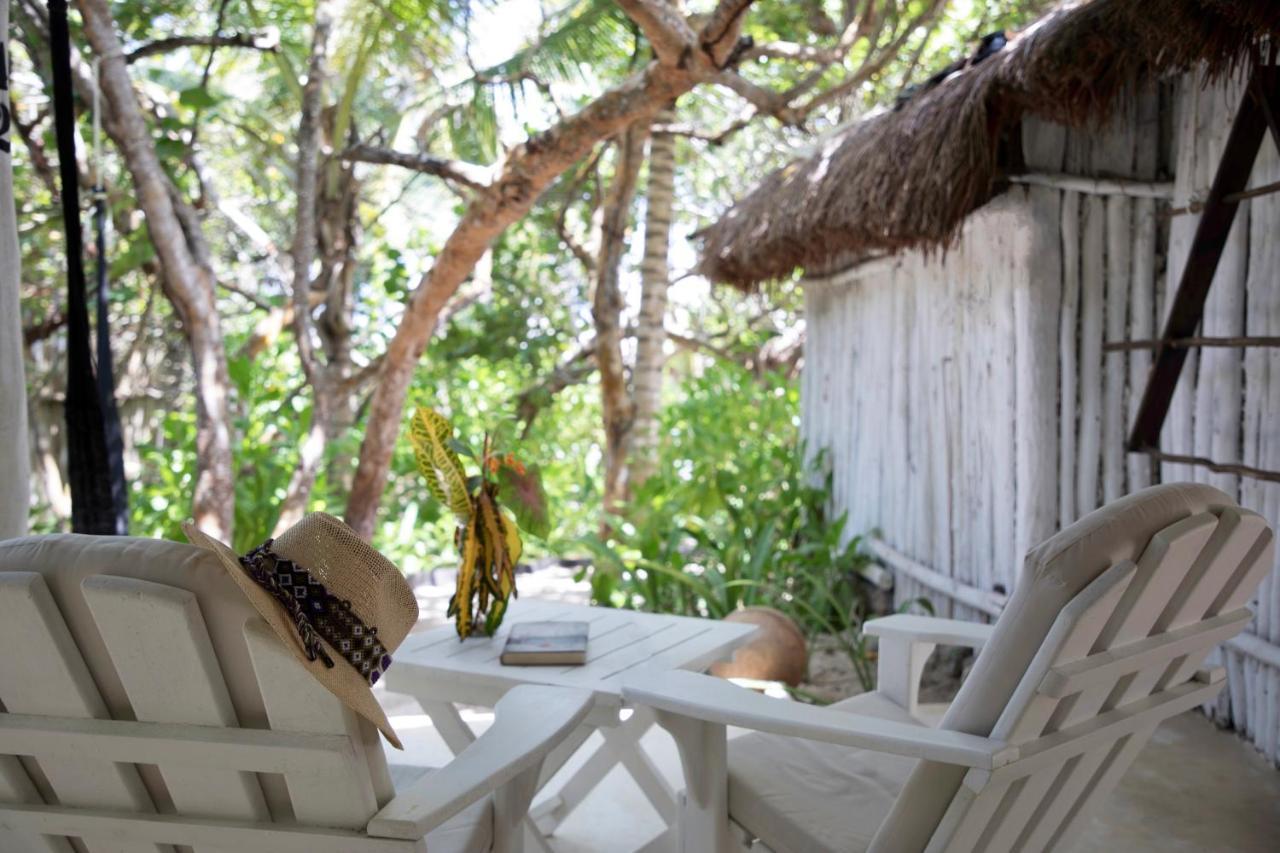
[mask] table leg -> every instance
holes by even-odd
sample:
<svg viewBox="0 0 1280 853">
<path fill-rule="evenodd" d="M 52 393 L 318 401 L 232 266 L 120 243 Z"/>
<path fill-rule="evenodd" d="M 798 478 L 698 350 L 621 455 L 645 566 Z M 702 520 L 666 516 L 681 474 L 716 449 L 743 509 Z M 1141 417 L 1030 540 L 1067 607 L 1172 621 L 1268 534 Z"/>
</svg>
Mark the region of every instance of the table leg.
<svg viewBox="0 0 1280 853">
<path fill-rule="evenodd" d="M 475 741 L 475 734 L 452 703 L 445 701 L 419 699 L 418 700 L 423 709 L 431 719 L 437 731 L 455 757 Z"/>
<path fill-rule="evenodd" d="M 599 729 L 605 741 L 570 778 L 530 813 L 541 830 L 549 834 L 597 787 L 612 768 L 620 764 L 629 772 L 660 816 L 669 824 L 675 818 L 676 804 L 674 792 L 638 742 L 656 720 L 649 709 L 638 708 L 627 721 L 616 727 Z"/>
<path fill-rule="evenodd" d="M 438 732 L 453 755 L 458 755 L 475 741 L 476 736 L 454 705 L 446 701 L 419 699 L 418 700 L 424 711 L 431 719 Z M 528 848 L 539 853 L 555 853 L 531 817 L 527 814 L 522 820 L 522 831 Z M 572 751 L 558 759 L 557 769 L 580 744 L 591 730 L 586 728 L 586 733 L 576 741 Z M 540 774 L 534 789 L 540 787 L 551 774 Z M 554 751 L 546 761 L 551 761 L 557 757 Z M 578 736 L 576 732 L 571 738 Z"/>
</svg>

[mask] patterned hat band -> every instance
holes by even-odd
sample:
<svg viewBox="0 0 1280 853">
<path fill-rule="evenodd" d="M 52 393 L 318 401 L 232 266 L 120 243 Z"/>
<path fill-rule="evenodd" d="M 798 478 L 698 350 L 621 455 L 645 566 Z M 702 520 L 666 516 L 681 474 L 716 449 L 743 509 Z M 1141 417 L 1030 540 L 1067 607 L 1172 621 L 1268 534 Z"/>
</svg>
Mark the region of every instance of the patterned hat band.
<svg viewBox="0 0 1280 853">
<path fill-rule="evenodd" d="M 372 686 L 391 665 L 391 656 L 377 637 L 377 626 L 368 626 L 352 611 L 350 602 L 333 595 L 305 569 L 270 550 L 274 540 L 270 539 L 239 560 L 250 576 L 282 606 L 296 627 L 308 660 L 321 660 L 328 669 L 336 665 L 320 643 L 321 638 L 334 649 Z"/>
</svg>

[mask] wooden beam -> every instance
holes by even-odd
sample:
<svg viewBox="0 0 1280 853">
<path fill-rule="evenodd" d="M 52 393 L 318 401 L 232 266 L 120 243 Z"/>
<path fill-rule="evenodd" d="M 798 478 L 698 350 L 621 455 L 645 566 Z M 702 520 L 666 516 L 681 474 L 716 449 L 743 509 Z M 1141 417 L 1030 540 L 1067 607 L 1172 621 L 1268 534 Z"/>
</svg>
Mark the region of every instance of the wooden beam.
<svg viewBox="0 0 1280 853">
<path fill-rule="evenodd" d="M 1231 129 L 1170 310 L 1162 339 L 1180 339 L 1194 336 L 1203 318 L 1204 305 L 1240 202 L 1227 200 L 1229 196 L 1245 189 L 1267 127 L 1265 110 L 1280 105 L 1279 68 L 1258 66 L 1254 72 Z M 1128 449 L 1133 452 L 1145 451 L 1156 447 L 1187 353 L 1185 348 L 1164 346 L 1157 350 L 1140 406 L 1128 442 Z"/>
<path fill-rule="evenodd" d="M 1265 347 L 1280 347 L 1280 336 L 1245 336 L 1243 337 L 1192 337 L 1188 338 L 1120 341 L 1105 342 L 1103 346 L 1104 351 L 1156 350 L 1162 347 L 1183 348 L 1221 347 L 1236 348 Z"/>
<path fill-rule="evenodd" d="M 1135 198 L 1171 199 L 1174 195 L 1174 184 L 1170 182 L 1159 182 L 1125 179 L 1099 178 L 1058 173 L 1026 173 L 1007 176 L 1007 180 L 1011 183 L 1073 191 L 1093 195 L 1109 196 L 1116 195 Z"/>
<path fill-rule="evenodd" d="M 1131 452 L 1143 453 L 1160 462 L 1203 467 L 1216 473 L 1235 474 L 1269 482 L 1280 482 L 1280 472 L 1240 464 L 1218 462 L 1206 457 L 1168 453 L 1155 448 L 1143 448 Z"/>
<path fill-rule="evenodd" d="M 992 591 L 982 590 L 959 581 L 907 557 L 879 539 L 868 537 L 867 544 L 874 557 L 888 568 L 948 597 L 952 600 L 996 617 L 1000 615 L 1007 600 L 1006 595 Z"/>
<path fill-rule="evenodd" d="M 1226 201 L 1241 201 L 1280 192 L 1280 180 L 1230 194 L 1226 197 Z M 1195 201 L 1182 207 L 1173 208 L 1168 211 L 1169 217 L 1201 212 L 1204 208 L 1204 201 Z"/>
</svg>

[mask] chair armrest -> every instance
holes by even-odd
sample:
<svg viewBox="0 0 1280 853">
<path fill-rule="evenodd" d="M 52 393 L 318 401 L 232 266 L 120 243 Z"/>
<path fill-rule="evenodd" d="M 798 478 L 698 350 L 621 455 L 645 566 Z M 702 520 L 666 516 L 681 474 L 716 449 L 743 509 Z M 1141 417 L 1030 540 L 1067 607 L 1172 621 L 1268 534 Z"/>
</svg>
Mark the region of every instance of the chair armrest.
<svg viewBox="0 0 1280 853">
<path fill-rule="evenodd" d="M 496 704 L 494 724 L 446 766 L 429 774 L 399 794 L 370 820 L 366 830 L 370 836 L 411 840 L 417 840 L 470 805 L 500 788 L 522 773 L 538 766 L 548 754 L 581 723 L 593 706 L 593 696 L 590 692 L 568 688 L 522 685 L 511 690 Z"/>
<path fill-rule="evenodd" d="M 623 699 L 674 715 L 731 726 L 975 768 L 994 769 L 1017 759 L 1017 748 L 988 738 L 900 722 L 770 698 L 738 687 L 725 680 L 688 672 L 638 672 L 623 681 Z"/>
<path fill-rule="evenodd" d="M 961 646 L 976 649 L 982 648 L 990 638 L 995 625 L 934 617 L 902 614 L 897 614 L 867 621 L 863 626 L 863 633 L 885 639 L 899 639 L 935 645 Z"/>
</svg>

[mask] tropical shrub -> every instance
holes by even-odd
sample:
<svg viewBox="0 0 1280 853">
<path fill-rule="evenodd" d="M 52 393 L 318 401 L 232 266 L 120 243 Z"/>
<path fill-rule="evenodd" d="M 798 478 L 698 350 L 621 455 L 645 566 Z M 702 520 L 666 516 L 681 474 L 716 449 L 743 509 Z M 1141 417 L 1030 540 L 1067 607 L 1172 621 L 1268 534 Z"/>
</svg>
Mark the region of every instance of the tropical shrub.
<svg viewBox="0 0 1280 853">
<path fill-rule="evenodd" d="M 808 457 L 798 438 L 798 392 L 794 384 L 773 375 L 761 380 L 739 367 L 718 363 L 685 383 L 680 400 L 669 403 L 662 415 L 663 438 L 657 472 L 635 490 L 630 503 L 605 533 L 581 539 L 595 559 L 590 575 L 594 599 L 601 604 L 650 611 L 719 618 L 742 606 L 769 605 L 789 614 L 808 635 L 827 634 L 836 637 L 848 653 L 860 679 L 868 688 L 872 682 L 871 665 L 859 628 L 867 603 L 861 577 L 870 564 L 858 537 L 846 534 L 844 517 L 830 516 L 830 478 L 815 474 L 824 467 L 821 453 Z"/>
</svg>

